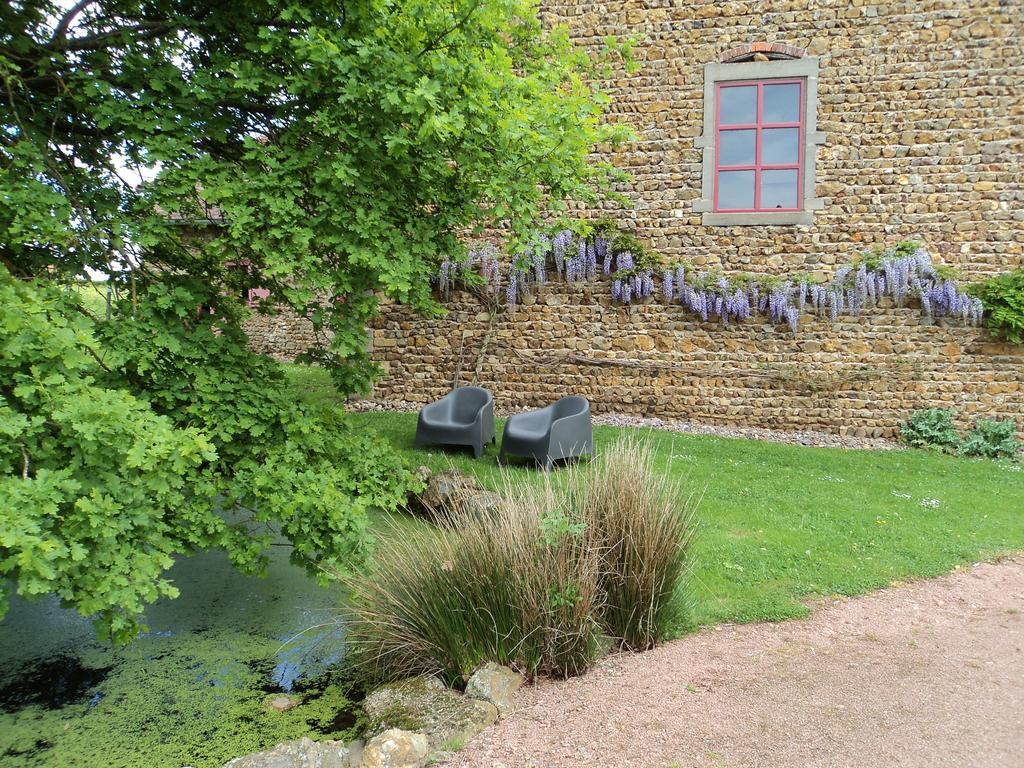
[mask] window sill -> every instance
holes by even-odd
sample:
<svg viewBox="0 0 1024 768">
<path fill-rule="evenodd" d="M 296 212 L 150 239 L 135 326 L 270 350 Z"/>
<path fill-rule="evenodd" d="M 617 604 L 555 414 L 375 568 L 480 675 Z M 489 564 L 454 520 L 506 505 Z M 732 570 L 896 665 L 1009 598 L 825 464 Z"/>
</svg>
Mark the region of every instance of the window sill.
<svg viewBox="0 0 1024 768">
<path fill-rule="evenodd" d="M 810 226 L 813 222 L 813 213 L 809 211 L 787 211 L 785 212 L 732 213 L 724 213 L 706 212 L 702 213 L 702 226 Z"/>
</svg>

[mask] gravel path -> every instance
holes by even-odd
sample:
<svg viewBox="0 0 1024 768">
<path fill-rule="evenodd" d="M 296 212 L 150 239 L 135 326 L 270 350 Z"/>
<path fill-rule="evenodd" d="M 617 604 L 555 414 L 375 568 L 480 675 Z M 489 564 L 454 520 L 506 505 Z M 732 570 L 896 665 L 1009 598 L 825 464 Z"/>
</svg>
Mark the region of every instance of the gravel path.
<svg viewBox="0 0 1024 768">
<path fill-rule="evenodd" d="M 716 425 L 649 417 L 642 417 L 624 414 L 601 413 L 593 415 L 593 423 L 597 425 L 643 427 L 689 434 L 758 440 L 786 444 L 853 449 L 899 450 L 904 448 L 900 443 L 882 437 L 862 437 L 807 430 L 801 431 L 781 430 L 757 427 Z M 346 405 L 347 410 L 355 412 L 389 411 L 416 412 L 422 408 L 422 404 L 402 401 L 355 400 Z M 495 412 L 498 417 L 507 417 L 512 412 Z"/>
<path fill-rule="evenodd" d="M 674 642 L 649 653 L 610 657 L 584 677 L 562 682 L 544 682 L 519 692 L 516 712 L 472 741 L 450 764 L 461 767 L 709 768 L 742 767 L 967 768 L 971 766 L 1022 768 L 1024 758 L 1024 556 L 991 564 L 983 564 L 934 580 L 900 586 L 863 597 L 823 602 L 806 621 L 718 627 Z"/>
</svg>

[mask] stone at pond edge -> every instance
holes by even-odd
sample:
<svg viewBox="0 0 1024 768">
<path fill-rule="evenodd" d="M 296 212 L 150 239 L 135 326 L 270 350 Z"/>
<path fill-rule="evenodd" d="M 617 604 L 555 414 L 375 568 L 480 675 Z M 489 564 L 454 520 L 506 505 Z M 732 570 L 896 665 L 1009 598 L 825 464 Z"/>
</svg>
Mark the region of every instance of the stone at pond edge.
<svg viewBox="0 0 1024 768">
<path fill-rule="evenodd" d="M 424 484 L 424 490 L 417 494 L 410 494 L 406 506 L 414 514 L 426 517 L 435 522 L 447 515 L 455 513 L 466 512 L 478 516 L 490 515 L 503 503 L 500 496 L 481 487 L 476 479 L 457 470 L 450 469 L 435 473 L 425 466 L 420 466 L 414 473 Z"/>
<path fill-rule="evenodd" d="M 281 712 L 286 712 L 302 703 L 301 697 L 297 697 L 280 694 L 274 694 L 266 698 L 264 702 L 264 707 L 270 711 Z"/>
<path fill-rule="evenodd" d="M 285 742 L 269 750 L 236 758 L 225 764 L 224 768 L 354 768 L 350 758 L 350 752 L 342 741 L 324 741 L 316 742 L 308 738 Z"/>
<path fill-rule="evenodd" d="M 419 768 L 425 764 L 429 749 L 429 741 L 426 735 L 398 729 L 389 729 L 374 737 L 365 745 L 362 755 L 362 765 L 366 768 Z"/>
<path fill-rule="evenodd" d="M 496 721 L 498 714 L 497 708 L 489 702 L 467 697 L 449 689 L 435 677 L 417 677 L 378 688 L 363 701 L 363 708 L 371 722 L 371 733 L 396 728 L 418 732 L 427 735 L 430 750 L 438 750 L 448 742 L 468 740 Z"/>
<path fill-rule="evenodd" d="M 512 705 L 512 695 L 524 684 L 524 678 L 510 668 L 492 662 L 488 662 L 473 673 L 466 686 L 465 696 L 489 702 L 496 707 L 500 715 L 504 715 L 511 711 Z"/>
</svg>

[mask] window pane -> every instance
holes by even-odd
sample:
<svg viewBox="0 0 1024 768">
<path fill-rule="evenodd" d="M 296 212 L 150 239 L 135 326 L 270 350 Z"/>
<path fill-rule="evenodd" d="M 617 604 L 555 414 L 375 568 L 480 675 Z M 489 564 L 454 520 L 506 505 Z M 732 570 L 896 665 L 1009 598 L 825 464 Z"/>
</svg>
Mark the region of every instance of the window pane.
<svg viewBox="0 0 1024 768">
<path fill-rule="evenodd" d="M 775 85 L 765 84 L 763 91 L 763 123 L 796 122 L 800 121 L 800 83 L 788 83 Z"/>
<path fill-rule="evenodd" d="M 718 175 L 718 210 L 739 209 L 752 209 L 754 205 L 754 171 L 720 171 Z"/>
<path fill-rule="evenodd" d="M 768 165 L 793 164 L 799 162 L 799 128 L 775 128 L 762 130 L 762 153 L 761 162 Z"/>
<path fill-rule="evenodd" d="M 719 94 L 720 102 L 720 112 L 719 119 L 721 125 L 752 124 L 756 122 L 757 86 L 730 86 L 720 88 Z"/>
<path fill-rule="evenodd" d="M 745 165 L 754 165 L 756 160 L 755 150 L 756 136 L 756 130 L 726 130 L 720 132 L 719 147 L 719 166 Z"/>
<path fill-rule="evenodd" d="M 794 209 L 798 207 L 798 172 L 795 168 L 791 170 L 766 170 L 761 172 L 761 180 L 760 203 L 761 209 L 784 208 Z"/>
</svg>

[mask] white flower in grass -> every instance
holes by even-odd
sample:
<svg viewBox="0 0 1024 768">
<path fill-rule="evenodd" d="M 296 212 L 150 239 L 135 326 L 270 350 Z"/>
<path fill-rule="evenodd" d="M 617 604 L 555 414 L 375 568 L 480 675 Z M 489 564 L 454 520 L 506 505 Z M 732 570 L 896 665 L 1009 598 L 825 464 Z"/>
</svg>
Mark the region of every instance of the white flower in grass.
<svg viewBox="0 0 1024 768">
<path fill-rule="evenodd" d="M 937 499 L 927 498 L 923 498 L 920 502 L 920 507 L 935 509 L 941 506 L 941 501 Z"/>
</svg>

